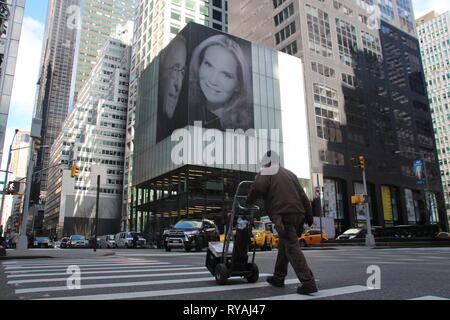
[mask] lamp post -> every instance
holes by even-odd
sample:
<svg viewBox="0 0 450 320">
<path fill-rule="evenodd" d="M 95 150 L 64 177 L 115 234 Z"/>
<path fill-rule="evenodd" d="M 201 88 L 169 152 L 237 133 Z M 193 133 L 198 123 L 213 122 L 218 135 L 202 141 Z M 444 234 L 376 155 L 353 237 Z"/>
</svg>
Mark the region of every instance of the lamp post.
<svg viewBox="0 0 450 320">
<path fill-rule="evenodd" d="M 402 151 L 398 150 L 394 152 L 396 153 L 394 154 L 408 153 L 412 153 L 420 156 L 420 158 L 423 164 L 424 173 L 425 181 L 424 191 L 425 193 L 425 203 L 429 217 L 431 218 L 430 200 L 428 194 L 430 189 L 429 188 L 429 181 L 426 166 L 424 153 L 423 152 L 409 151 Z"/>
<path fill-rule="evenodd" d="M 19 131 L 20 130 L 16 129 L 11 143 L 8 158 L 5 176 L 3 187 L 3 191 L 2 196 L 0 211 L 0 237 L 3 233 L 3 224 L 2 226 L 3 212 L 5 199 L 6 187 L 8 180 L 9 168 L 11 160 L 12 147 L 16 136 Z"/>
</svg>

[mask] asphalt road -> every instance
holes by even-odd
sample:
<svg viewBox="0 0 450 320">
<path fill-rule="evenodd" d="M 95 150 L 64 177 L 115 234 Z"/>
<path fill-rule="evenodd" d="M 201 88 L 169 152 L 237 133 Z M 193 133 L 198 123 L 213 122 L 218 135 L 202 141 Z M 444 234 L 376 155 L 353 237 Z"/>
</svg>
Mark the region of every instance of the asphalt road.
<svg viewBox="0 0 450 320">
<path fill-rule="evenodd" d="M 264 252 L 257 252 L 256 261 L 261 275 L 257 284 L 249 284 L 245 279 L 231 278 L 228 285 L 219 286 L 205 266 L 206 251 L 190 253 L 174 250 L 170 252 L 154 249 L 116 250 L 113 256 L 84 259 L 55 259 L 5 260 L 0 263 L 0 299 L 23 300 L 45 299 L 70 300 L 105 300 L 124 299 L 155 300 L 219 300 L 232 301 L 261 299 L 280 300 L 375 300 L 450 299 L 450 248 L 367 249 L 363 247 L 353 247 L 334 250 L 312 250 L 304 251 L 306 258 L 318 281 L 319 292 L 309 296 L 302 296 L 295 293 L 299 283 L 291 267 L 285 288 L 273 288 L 265 282 L 266 276 L 271 274 L 278 251 Z"/>
</svg>

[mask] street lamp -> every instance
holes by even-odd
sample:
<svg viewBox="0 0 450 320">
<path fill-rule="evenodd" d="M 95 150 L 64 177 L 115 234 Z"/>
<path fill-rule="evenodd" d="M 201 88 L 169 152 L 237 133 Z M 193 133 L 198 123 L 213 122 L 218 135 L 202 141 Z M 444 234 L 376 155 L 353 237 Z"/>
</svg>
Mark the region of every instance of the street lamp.
<svg viewBox="0 0 450 320">
<path fill-rule="evenodd" d="M 429 193 L 429 181 L 426 166 L 424 154 L 423 152 L 409 151 L 404 151 L 398 150 L 394 152 L 395 154 L 408 153 L 412 153 L 420 156 L 420 158 L 423 164 L 424 173 L 425 179 L 425 185 L 424 189 L 425 195 L 425 205 L 426 203 L 427 212 L 430 218 L 431 218 L 430 201 L 428 193 Z"/>
<path fill-rule="evenodd" d="M 7 164 L 5 177 L 3 187 L 2 199 L 1 203 L 0 212 L 0 237 L 3 233 L 3 227 L 2 222 L 4 205 L 5 199 L 6 187 L 8 180 L 9 168 L 11 160 L 12 147 L 16 136 L 19 131 L 19 129 L 16 129 L 11 143 L 9 152 Z"/>
</svg>

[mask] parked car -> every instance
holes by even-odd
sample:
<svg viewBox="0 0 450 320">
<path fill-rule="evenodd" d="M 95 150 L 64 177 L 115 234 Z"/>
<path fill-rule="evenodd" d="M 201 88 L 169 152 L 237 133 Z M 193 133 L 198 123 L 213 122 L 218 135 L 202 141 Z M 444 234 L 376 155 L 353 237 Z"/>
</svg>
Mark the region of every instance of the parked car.
<svg viewBox="0 0 450 320">
<path fill-rule="evenodd" d="M 98 246 L 101 248 L 108 248 L 106 249 L 116 248 L 116 246 L 115 235 L 104 235 L 100 237 L 99 236 L 99 241 Z"/>
<path fill-rule="evenodd" d="M 272 222 L 262 221 L 254 221 L 254 226 L 252 230 L 253 236 L 251 239 L 251 244 L 252 246 L 256 245 L 256 248 L 260 248 L 261 251 L 272 250 L 273 246 L 273 238 L 274 236 L 272 232 L 273 224 Z"/>
<path fill-rule="evenodd" d="M 88 248 L 89 246 L 89 242 L 90 241 L 86 240 L 85 236 L 79 235 L 71 235 L 68 241 L 68 247 L 71 248 Z"/>
<path fill-rule="evenodd" d="M 133 248 L 134 246 L 134 238 L 136 238 L 136 247 L 144 247 L 146 244 L 146 240 L 140 233 L 133 231 L 129 232 L 122 232 L 115 235 L 115 239 L 116 247 L 119 248 Z"/>
<path fill-rule="evenodd" d="M 69 238 L 67 237 L 65 237 L 61 239 L 60 249 L 61 247 L 61 249 L 64 248 L 68 248 L 68 246 Z"/>
<path fill-rule="evenodd" d="M 188 252 L 195 248 L 196 251 L 200 251 L 204 248 L 207 247 L 209 242 L 215 241 L 219 241 L 220 239 L 217 226 L 213 221 L 206 219 L 182 219 L 169 229 L 164 231 L 164 246 L 166 251 L 170 251 L 174 248 L 183 248 Z"/>
<path fill-rule="evenodd" d="M 328 241 L 329 239 L 328 235 L 323 231 L 322 230 L 322 234 L 320 229 L 306 229 L 299 238 L 299 242 L 300 246 L 305 247 L 309 245 L 315 244 L 319 244 L 323 241 Z"/>
<path fill-rule="evenodd" d="M 49 237 L 36 237 L 34 241 L 34 248 L 52 248 L 53 246 L 53 244 Z"/>
<path fill-rule="evenodd" d="M 350 228 L 336 238 L 336 240 L 343 240 L 360 239 L 365 238 L 366 234 L 366 228 Z M 383 228 L 379 226 L 374 226 L 371 228 L 373 236 L 378 236 L 378 234 L 382 232 Z"/>
</svg>

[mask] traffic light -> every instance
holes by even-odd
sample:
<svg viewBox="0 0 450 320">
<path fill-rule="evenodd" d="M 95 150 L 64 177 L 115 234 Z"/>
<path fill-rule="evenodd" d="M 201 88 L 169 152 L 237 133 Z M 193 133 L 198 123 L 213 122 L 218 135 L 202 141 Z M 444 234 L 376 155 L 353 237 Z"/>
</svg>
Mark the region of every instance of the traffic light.
<svg viewBox="0 0 450 320">
<path fill-rule="evenodd" d="M 73 165 L 71 168 L 71 175 L 72 179 L 74 177 L 78 177 L 79 175 L 79 171 L 80 167 L 76 165 Z"/>
<path fill-rule="evenodd" d="M 41 147 L 42 141 L 39 139 L 35 139 L 34 142 L 34 149 L 37 151 L 41 150 L 42 146 Z"/>
<path fill-rule="evenodd" d="M 8 194 L 17 195 L 20 191 L 20 182 L 16 181 L 10 181 L 12 182 L 8 182 L 6 190 L 6 194 Z"/>
<path fill-rule="evenodd" d="M 358 159 L 358 167 L 364 170 L 365 168 L 365 158 L 363 156 L 359 156 Z"/>
</svg>

